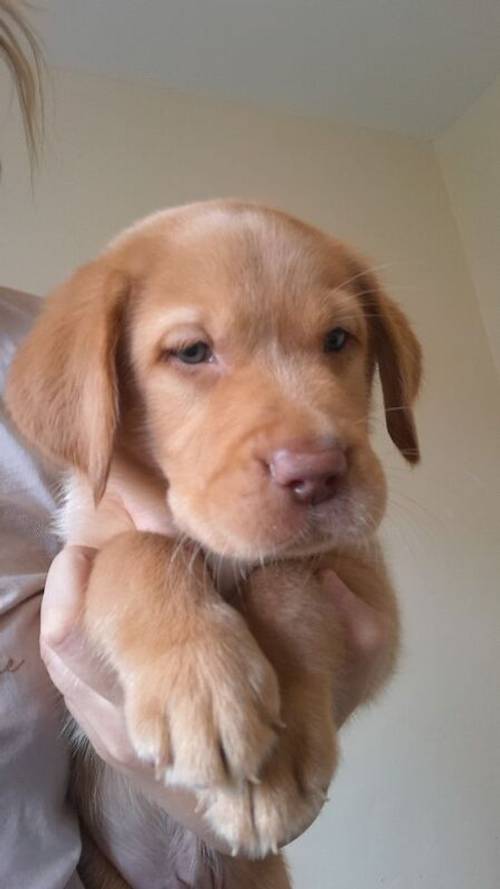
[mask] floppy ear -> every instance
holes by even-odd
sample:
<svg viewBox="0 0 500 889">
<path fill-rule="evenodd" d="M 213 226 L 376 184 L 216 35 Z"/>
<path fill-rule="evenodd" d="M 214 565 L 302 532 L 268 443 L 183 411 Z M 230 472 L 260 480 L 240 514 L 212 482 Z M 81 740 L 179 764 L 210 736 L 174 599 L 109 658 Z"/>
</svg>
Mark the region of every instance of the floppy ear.
<svg viewBox="0 0 500 889">
<path fill-rule="evenodd" d="M 375 275 L 356 262 L 352 279 L 364 308 L 370 331 L 371 357 L 371 367 L 376 362 L 378 366 L 384 399 L 386 423 L 390 437 L 408 462 L 415 464 L 420 458 L 418 439 L 412 408 L 420 387 L 422 368 L 421 347 L 406 317 L 397 304 L 384 293 Z"/>
<path fill-rule="evenodd" d="M 99 260 L 80 269 L 48 299 L 39 319 L 15 356 L 7 380 L 6 401 L 13 420 L 29 443 L 56 462 L 76 467 L 89 477 L 97 501 L 102 496 L 106 483 L 118 419 L 118 390 L 116 354 L 128 282 L 122 273 L 107 267 L 104 260 Z"/>
</svg>

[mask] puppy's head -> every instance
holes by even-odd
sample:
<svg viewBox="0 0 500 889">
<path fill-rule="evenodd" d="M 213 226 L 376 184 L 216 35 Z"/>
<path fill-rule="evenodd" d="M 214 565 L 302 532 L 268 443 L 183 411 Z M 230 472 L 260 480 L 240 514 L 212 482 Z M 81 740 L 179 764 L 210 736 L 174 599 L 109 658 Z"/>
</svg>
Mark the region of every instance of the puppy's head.
<svg viewBox="0 0 500 889">
<path fill-rule="evenodd" d="M 420 380 L 420 348 L 401 310 L 382 292 L 375 277 L 356 257 L 328 236 L 284 214 L 252 205 L 216 201 L 157 214 L 120 236 L 98 260 L 80 270 L 48 300 L 41 318 L 15 358 L 6 393 L 12 415 L 25 436 L 46 454 L 87 474 L 97 498 L 102 497 L 114 448 L 125 447 L 166 481 L 168 502 L 178 528 L 213 552 L 249 562 L 262 557 L 310 552 L 364 538 L 376 528 L 385 507 L 385 479 L 369 442 L 370 395 L 375 367 L 380 371 L 389 434 L 408 462 L 418 461 L 418 446 L 411 409 Z"/>
</svg>

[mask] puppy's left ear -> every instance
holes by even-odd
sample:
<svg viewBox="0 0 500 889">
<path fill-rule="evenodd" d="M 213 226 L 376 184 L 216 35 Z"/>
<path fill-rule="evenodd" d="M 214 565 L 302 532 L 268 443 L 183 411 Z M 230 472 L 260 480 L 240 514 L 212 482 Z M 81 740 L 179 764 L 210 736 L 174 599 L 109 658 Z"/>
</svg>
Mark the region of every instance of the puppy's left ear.
<svg viewBox="0 0 500 889">
<path fill-rule="evenodd" d="M 368 323 L 370 334 L 372 362 L 378 365 L 384 400 L 386 423 L 390 437 L 408 462 L 415 465 L 420 459 L 418 438 L 412 409 L 420 387 L 422 372 L 422 355 L 420 345 L 406 317 L 398 305 L 384 293 L 375 275 L 357 261 L 353 266 L 352 282 L 362 303 Z"/>
</svg>

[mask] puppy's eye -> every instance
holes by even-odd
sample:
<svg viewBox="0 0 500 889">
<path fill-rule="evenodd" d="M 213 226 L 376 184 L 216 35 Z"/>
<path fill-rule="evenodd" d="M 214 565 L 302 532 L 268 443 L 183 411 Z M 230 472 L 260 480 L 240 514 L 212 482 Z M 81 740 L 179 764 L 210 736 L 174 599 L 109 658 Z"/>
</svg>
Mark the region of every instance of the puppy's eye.
<svg viewBox="0 0 500 889">
<path fill-rule="evenodd" d="M 327 333 L 324 343 L 324 352 L 329 353 L 340 352 L 346 345 L 350 337 L 349 332 L 340 327 L 336 327 Z"/>
<path fill-rule="evenodd" d="M 202 341 L 197 341 L 173 353 L 177 359 L 186 364 L 198 364 L 205 363 L 211 360 L 213 356 L 213 354 L 208 344 Z"/>
</svg>

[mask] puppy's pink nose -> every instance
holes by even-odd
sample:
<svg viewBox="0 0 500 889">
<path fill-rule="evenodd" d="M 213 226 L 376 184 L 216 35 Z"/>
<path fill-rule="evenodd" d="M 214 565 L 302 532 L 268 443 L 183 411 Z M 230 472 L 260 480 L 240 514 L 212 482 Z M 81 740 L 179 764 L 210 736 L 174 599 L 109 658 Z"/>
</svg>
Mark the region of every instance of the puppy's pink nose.
<svg viewBox="0 0 500 889">
<path fill-rule="evenodd" d="M 295 500 L 299 502 L 313 505 L 327 501 L 334 497 L 337 489 L 339 478 L 345 474 L 347 467 L 347 462 L 344 450 L 340 445 L 336 444 L 327 448 L 305 450 L 293 448 L 282 448 L 273 452 L 268 463 L 271 476 L 275 483 L 290 490 Z"/>
</svg>

